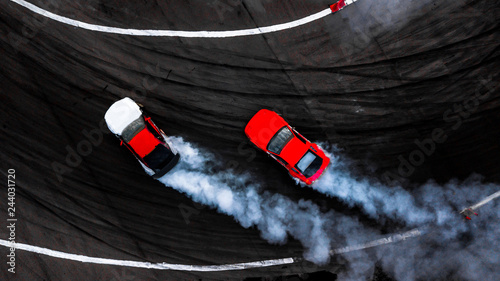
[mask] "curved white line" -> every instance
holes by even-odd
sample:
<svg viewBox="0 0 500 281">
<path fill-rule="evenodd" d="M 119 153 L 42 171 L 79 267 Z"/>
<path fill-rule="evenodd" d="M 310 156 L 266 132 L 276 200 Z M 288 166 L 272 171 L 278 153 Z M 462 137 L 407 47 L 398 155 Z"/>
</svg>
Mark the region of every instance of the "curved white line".
<svg viewBox="0 0 500 281">
<path fill-rule="evenodd" d="M 0 245 L 10 248 L 32 252 L 53 257 L 88 263 L 123 266 L 140 268 L 166 270 L 190 271 L 205 272 L 239 270 L 289 264 L 297 262 L 301 260 L 300 258 L 291 258 L 275 259 L 252 262 L 220 265 L 191 265 L 163 263 L 155 263 L 135 261 L 100 258 L 62 252 L 21 243 L 13 243 L 9 241 L 0 239 Z M 382 245 L 397 242 L 421 235 L 421 233 L 418 229 L 414 229 L 407 232 L 376 240 L 360 245 L 350 246 L 331 250 L 330 255 L 345 253 Z"/>
<path fill-rule="evenodd" d="M 330 253 L 331 255 L 345 253 L 364 249 L 378 246 L 397 242 L 405 240 L 409 238 L 417 237 L 421 235 L 420 229 L 414 229 L 409 231 L 384 238 L 368 242 L 364 244 L 357 245 L 340 248 L 331 250 Z"/>
<path fill-rule="evenodd" d="M 332 13 L 332 10 L 329 8 L 309 16 L 291 22 L 264 27 L 259 27 L 255 28 L 229 31 L 187 31 L 165 30 L 159 30 L 127 29 L 91 24 L 61 16 L 45 10 L 26 1 L 22 0 L 10 0 L 10 1 L 18 4 L 38 14 L 59 22 L 84 29 L 101 32 L 139 36 L 164 36 L 168 37 L 213 38 L 233 37 L 253 35 L 269 33 L 294 28 L 322 18 Z"/>
<path fill-rule="evenodd" d="M 500 191 L 497 192 L 487 197 L 481 201 L 469 207 L 471 209 L 477 209 L 481 207 L 487 203 L 499 197 L 500 197 Z"/>
<path fill-rule="evenodd" d="M 220 265 L 191 265 L 163 263 L 155 263 L 135 261 L 100 258 L 92 257 L 81 255 L 67 253 L 30 245 L 19 243 L 12 243 L 9 241 L 0 239 L 0 245 L 8 247 L 13 247 L 17 249 L 36 253 L 54 257 L 82 262 L 91 263 L 142 268 L 152 269 L 167 270 L 192 271 L 206 272 L 215 271 L 221 271 L 238 270 L 271 266 L 289 264 L 296 262 L 293 258 L 276 259 L 252 262 Z"/>
</svg>

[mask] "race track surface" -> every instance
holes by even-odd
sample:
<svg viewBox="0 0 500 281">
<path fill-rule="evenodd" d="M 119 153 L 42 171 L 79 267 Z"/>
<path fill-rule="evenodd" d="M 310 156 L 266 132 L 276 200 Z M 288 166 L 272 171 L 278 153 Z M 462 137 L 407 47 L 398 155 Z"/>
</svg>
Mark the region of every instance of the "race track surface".
<svg viewBox="0 0 500 281">
<path fill-rule="evenodd" d="M 239 173 L 246 171 L 269 192 L 282 194 L 294 201 L 310 199 L 325 211 L 332 209 L 350 216 L 358 216 L 357 208 L 348 208 L 339 201 L 306 188 L 299 188 L 279 165 L 251 146 L 243 132 L 246 123 L 261 107 L 275 110 L 308 139 L 339 146 L 356 173 L 387 181 L 387 174 L 397 175 L 402 159 L 407 159 L 418 147 L 414 142 L 432 138 L 433 129 L 441 128 L 447 138 L 409 174 L 398 176 L 398 183 L 411 190 L 412 184 L 434 179 L 440 183 L 456 178 L 464 179 L 474 173 L 482 175 L 487 182 L 500 183 L 500 159 L 499 36 L 500 8 L 498 1 L 359 1 L 334 14 L 297 28 L 268 34 L 230 38 L 145 37 L 101 33 L 73 27 L 42 17 L 11 1 L 5 0 L 0 4 L 0 54 L 1 175 L 7 179 L 7 169 L 16 170 L 16 241 L 69 253 L 105 258 L 198 265 L 237 263 L 302 256 L 302 244 L 292 239 L 283 245 L 270 245 L 255 228 L 244 228 L 233 219 L 210 208 L 194 204 L 191 199 L 147 176 L 136 161 L 111 133 L 105 133 L 69 172 L 57 173 L 53 166 L 55 162 L 67 165 L 68 149 L 76 151 L 88 132 L 99 129 L 106 109 L 116 100 L 128 96 L 143 104 L 155 122 L 167 135 L 178 136 L 214 154 L 228 168 L 233 168 Z M 325 0 L 303 1 L 233 0 L 197 1 L 56 1 L 29 0 L 33 4 L 59 15 L 89 23 L 124 28 L 171 30 L 236 30 L 289 22 L 326 9 L 332 3 Z M 213 273 L 141 269 L 81 263 L 17 250 L 17 273 L 13 276 L 2 261 L 0 280 L 185 280 L 237 279 L 310 273 L 323 270 L 338 272 L 345 266 L 341 257 L 332 259 L 329 264 L 318 266 L 308 262 L 246 270 Z M 0 206 L 1 239 L 6 239 L 7 195 L 2 186 Z M 359 214 L 361 222 L 377 227 L 377 222 Z M 4 247 L 0 252 L 3 260 L 8 251 Z M 185 210 L 195 212 L 186 217 Z"/>
</svg>

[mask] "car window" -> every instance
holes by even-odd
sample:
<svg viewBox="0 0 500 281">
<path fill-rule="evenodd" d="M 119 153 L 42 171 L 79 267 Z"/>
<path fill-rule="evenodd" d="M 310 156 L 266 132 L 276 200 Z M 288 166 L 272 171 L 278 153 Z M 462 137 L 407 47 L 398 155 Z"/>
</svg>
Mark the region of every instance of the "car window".
<svg viewBox="0 0 500 281">
<path fill-rule="evenodd" d="M 284 147 L 294 136 L 287 126 L 286 126 L 282 128 L 273 136 L 268 145 L 268 150 L 274 153 L 279 154 Z"/>
<path fill-rule="evenodd" d="M 124 140 L 128 143 L 132 140 L 134 136 L 145 128 L 145 124 L 143 119 L 141 118 L 143 117 L 139 117 L 128 125 L 123 131 L 121 135 Z"/>
<path fill-rule="evenodd" d="M 318 171 L 322 164 L 322 159 L 311 151 L 312 150 L 308 150 L 296 165 L 296 168 L 301 172 L 302 172 L 305 177 L 308 178 L 312 176 Z"/>
</svg>

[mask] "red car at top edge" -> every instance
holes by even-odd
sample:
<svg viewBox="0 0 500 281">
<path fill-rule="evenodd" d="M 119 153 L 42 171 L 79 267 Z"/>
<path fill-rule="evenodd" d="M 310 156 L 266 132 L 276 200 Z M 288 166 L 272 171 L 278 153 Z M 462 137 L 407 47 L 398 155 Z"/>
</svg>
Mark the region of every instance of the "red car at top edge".
<svg viewBox="0 0 500 281">
<path fill-rule="evenodd" d="M 259 148 L 265 151 L 287 169 L 292 177 L 296 178 L 308 185 L 310 185 L 321 176 L 322 173 L 328 165 L 330 160 L 321 149 L 318 145 L 309 141 L 301 135 L 293 128 L 280 116 L 276 113 L 270 110 L 262 109 L 254 115 L 245 127 L 245 133 L 252 143 L 253 143 Z"/>
</svg>

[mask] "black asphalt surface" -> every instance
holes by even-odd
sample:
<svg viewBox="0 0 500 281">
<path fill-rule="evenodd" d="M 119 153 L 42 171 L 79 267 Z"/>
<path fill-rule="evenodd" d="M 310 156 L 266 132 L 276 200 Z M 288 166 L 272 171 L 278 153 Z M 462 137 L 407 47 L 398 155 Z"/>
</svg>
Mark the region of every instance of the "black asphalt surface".
<svg viewBox="0 0 500 281">
<path fill-rule="evenodd" d="M 229 167 L 249 172 L 268 190 L 297 200 L 301 198 L 311 199 L 325 210 L 333 209 L 356 217 L 357 212 L 328 197 L 308 189 L 298 188 L 281 167 L 249 144 L 243 132 L 246 122 L 261 108 L 274 109 L 308 139 L 339 145 L 358 173 L 387 181 L 387 175 L 398 175 L 399 164 L 418 148 L 414 141 L 432 138 L 433 129 L 442 128 L 447 139 L 409 173 L 397 176 L 398 181 L 410 189 L 412 184 L 432 179 L 442 183 L 454 178 L 464 179 L 474 172 L 480 174 L 489 182 L 500 182 L 500 159 L 499 36 L 500 6 L 498 1 L 409 1 L 405 3 L 361 0 L 336 14 L 295 29 L 269 34 L 225 39 L 198 39 L 113 35 L 78 29 L 41 17 L 14 3 L 4 0 L 0 5 L 1 174 L 6 180 L 8 168 L 16 169 L 16 215 L 18 219 L 15 241 L 70 253 L 106 258 L 187 264 L 217 264 L 245 262 L 302 255 L 302 244 L 292 240 L 284 245 L 271 245 L 261 238 L 257 229 L 244 229 L 231 218 L 206 207 L 195 205 L 189 198 L 148 177 L 134 159 L 110 132 L 95 141 L 90 153 L 58 178 L 54 162 L 67 165 L 68 149 L 75 151 L 87 137 L 86 132 L 98 130 L 106 110 L 116 100 L 128 96 L 143 104 L 157 124 L 169 135 L 179 136 L 212 152 Z M 233 30 L 288 22 L 325 9 L 332 2 L 324 0 L 304 1 L 167 1 L 67 1 L 31 0 L 30 2 L 58 14 L 90 23 L 127 28 L 187 30 Z M 324 270 L 335 272 L 343 268 L 342 258 L 336 258 L 328 265 L 318 266 L 308 263 L 231 272 L 197 273 L 126 268 L 115 266 L 88 264 L 17 251 L 17 274 L 8 273 L 5 262 L 0 263 L 0 280 L 209 280 L 301 274 Z M 7 191 L 3 183 L 0 204 L 1 226 L 7 217 Z M 186 220 L 181 210 L 197 210 Z M 8 250 L 2 247 L 0 260 L 4 260 Z M 1 239 L 7 239 L 6 229 L 2 226 Z M 376 227 L 376 222 L 366 219 L 366 223 Z"/>
</svg>

